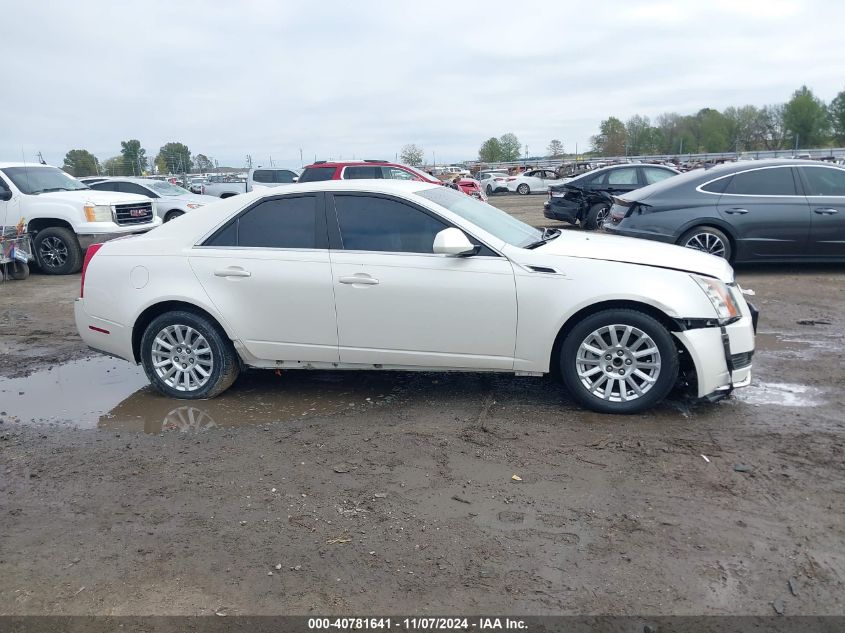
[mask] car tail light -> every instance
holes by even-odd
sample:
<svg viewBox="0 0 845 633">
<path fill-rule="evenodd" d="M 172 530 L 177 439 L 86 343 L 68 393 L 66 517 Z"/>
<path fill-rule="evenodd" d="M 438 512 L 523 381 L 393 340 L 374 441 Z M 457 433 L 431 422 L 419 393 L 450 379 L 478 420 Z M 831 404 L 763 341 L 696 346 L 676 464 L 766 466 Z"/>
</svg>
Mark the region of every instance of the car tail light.
<svg viewBox="0 0 845 633">
<path fill-rule="evenodd" d="M 87 268 L 91 259 L 103 245 L 102 242 L 90 245 L 86 251 L 81 274 L 80 291 L 80 298 L 84 297 L 84 287 Z"/>
</svg>

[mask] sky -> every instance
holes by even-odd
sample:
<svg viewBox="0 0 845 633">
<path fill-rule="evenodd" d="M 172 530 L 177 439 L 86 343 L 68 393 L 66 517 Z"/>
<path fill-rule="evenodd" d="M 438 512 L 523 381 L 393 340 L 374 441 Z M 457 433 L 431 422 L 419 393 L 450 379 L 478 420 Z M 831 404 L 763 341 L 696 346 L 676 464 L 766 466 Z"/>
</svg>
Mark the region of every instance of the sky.
<svg viewBox="0 0 845 633">
<path fill-rule="evenodd" d="M 543 155 L 551 138 L 561 139 L 567 151 L 586 150 L 602 119 L 643 114 L 653 118 L 663 112 L 694 113 L 702 108 L 781 103 L 804 83 L 827 103 L 844 89 L 845 3 L 838 0 L 630 0 L 519 2 L 420 2 L 373 0 L 302 2 L 247 0 L 231 1 L 87 0 L 56 2 L 0 0 L 2 80 L 0 91 L 0 161 L 33 159 L 39 150 L 50 164 L 61 165 L 68 149 L 87 149 L 102 160 L 120 153 L 120 141 L 137 137 L 151 158 L 165 142 L 177 141 L 226 165 L 244 167 L 248 153 L 256 165 L 300 166 L 300 149 L 306 165 L 315 159 L 394 158 L 406 143 L 422 146 L 429 163 L 475 159 L 484 139 L 513 131 L 527 148 L 526 155 Z"/>
</svg>

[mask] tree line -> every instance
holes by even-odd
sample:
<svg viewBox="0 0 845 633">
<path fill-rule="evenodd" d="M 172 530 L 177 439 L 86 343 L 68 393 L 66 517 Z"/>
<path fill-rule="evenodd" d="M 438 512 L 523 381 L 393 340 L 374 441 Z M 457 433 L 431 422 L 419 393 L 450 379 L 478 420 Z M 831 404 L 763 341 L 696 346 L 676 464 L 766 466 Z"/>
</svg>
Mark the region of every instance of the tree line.
<svg viewBox="0 0 845 633">
<path fill-rule="evenodd" d="M 672 112 L 661 114 L 652 122 L 647 116 L 635 115 L 624 122 L 616 117 L 609 117 L 601 122 L 598 133 L 591 138 L 592 152 L 604 156 L 733 152 L 810 148 L 845 144 L 845 89 L 827 105 L 806 86 L 800 86 L 786 103 L 761 106 L 747 105 L 739 107 L 729 107 L 721 111 L 710 108 L 703 108 L 693 115 L 683 115 Z"/>
<path fill-rule="evenodd" d="M 155 158 L 150 159 L 138 139 L 129 139 L 120 143 L 121 147 L 120 154 L 100 162 L 92 153 L 84 149 L 73 149 L 67 152 L 63 164 L 63 169 L 75 177 L 99 175 L 120 176 L 141 176 L 147 174 L 154 165 L 158 173 L 188 173 L 192 171 L 206 172 L 212 170 L 215 165 L 214 160 L 203 154 L 192 155 L 188 147 L 180 142 L 169 142 L 161 147 Z"/>
</svg>

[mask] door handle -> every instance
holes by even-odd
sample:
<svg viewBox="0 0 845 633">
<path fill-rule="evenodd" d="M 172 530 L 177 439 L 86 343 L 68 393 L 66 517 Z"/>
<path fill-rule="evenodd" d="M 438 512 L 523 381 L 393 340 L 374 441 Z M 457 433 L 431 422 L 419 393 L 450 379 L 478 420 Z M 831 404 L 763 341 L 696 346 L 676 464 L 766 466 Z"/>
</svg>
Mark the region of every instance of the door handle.
<svg viewBox="0 0 845 633">
<path fill-rule="evenodd" d="M 231 268 L 219 269 L 214 271 L 214 275 L 217 277 L 250 277 L 252 273 L 239 267 L 229 267 Z"/>
<path fill-rule="evenodd" d="M 749 212 L 747 209 L 741 208 L 731 208 L 725 210 L 726 215 L 727 214 L 745 214 Z"/>
<path fill-rule="evenodd" d="M 357 275 L 339 277 L 339 283 L 343 284 L 362 285 L 375 285 L 379 284 L 379 280 L 368 275 L 359 274 Z"/>
<path fill-rule="evenodd" d="M 838 213 L 838 209 L 828 208 L 814 208 L 814 213 L 821 215 L 832 215 Z"/>
</svg>

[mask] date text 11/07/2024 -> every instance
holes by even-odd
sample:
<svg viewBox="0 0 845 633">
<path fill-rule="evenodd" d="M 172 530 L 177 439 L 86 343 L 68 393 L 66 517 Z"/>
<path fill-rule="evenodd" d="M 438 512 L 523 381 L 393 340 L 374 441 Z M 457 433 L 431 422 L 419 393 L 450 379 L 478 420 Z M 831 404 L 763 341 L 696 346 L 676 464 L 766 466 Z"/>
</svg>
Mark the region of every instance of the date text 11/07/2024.
<svg viewBox="0 0 845 633">
<path fill-rule="evenodd" d="M 365 618 L 360 616 L 352 618 L 308 618 L 308 630 L 403 630 L 426 631 L 449 630 L 527 630 L 527 625 L 524 620 L 511 618 L 489 617 L 468 618 L 452 617 Z"/>
</svg>

